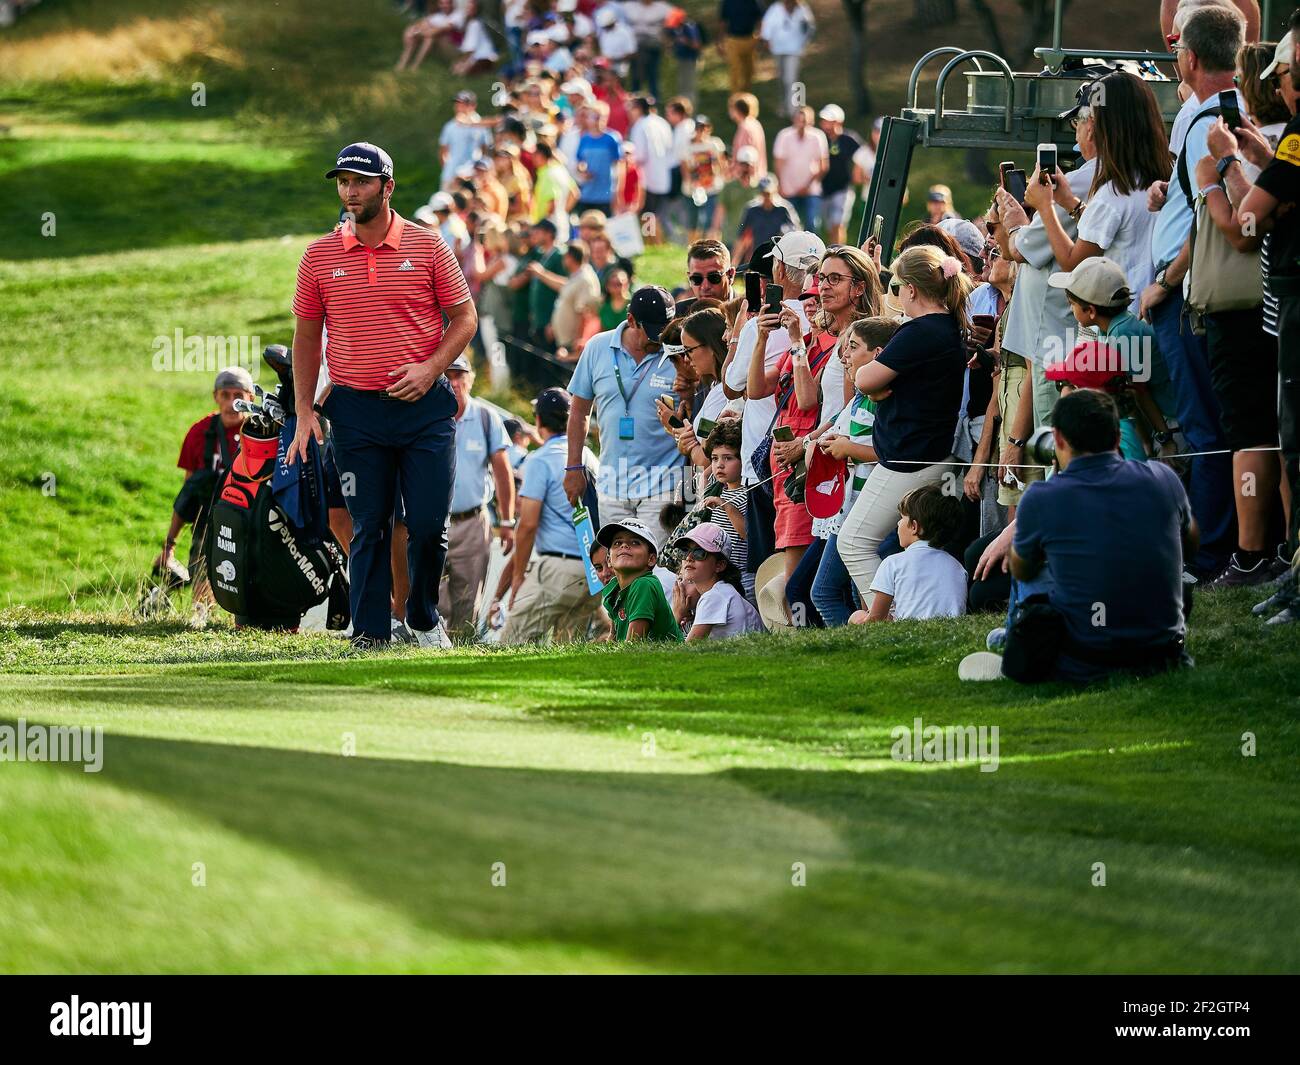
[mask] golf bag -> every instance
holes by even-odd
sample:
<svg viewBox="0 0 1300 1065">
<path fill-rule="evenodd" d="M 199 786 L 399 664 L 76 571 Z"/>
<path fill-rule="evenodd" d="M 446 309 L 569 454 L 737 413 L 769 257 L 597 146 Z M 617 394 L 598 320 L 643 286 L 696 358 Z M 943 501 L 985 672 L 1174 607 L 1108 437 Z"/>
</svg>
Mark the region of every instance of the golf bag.
<svg viewBox="0 0 1300 1065">
<path fill-rule="evenodd" d="M 292 378 L 287 349 L 276 344 L 263 357 L 280 378 L 280 387 L 261 412 L 248 416 L 241 437 L 241 448 L 213 503 L 208 525 L 206 552 L 209 578 L 216 603 L 235 615 L 238 623 L 264 628 L 297 628 L 305 611 L 329 598 L 329 629 L 344 629 L 350 620 L 346 568 L 342 552 L 329 532 L 321 455 L 314 440 L 310 442 L 308 460 L 289 467 L 284 460 L 294 435 Z"/>
</svg>

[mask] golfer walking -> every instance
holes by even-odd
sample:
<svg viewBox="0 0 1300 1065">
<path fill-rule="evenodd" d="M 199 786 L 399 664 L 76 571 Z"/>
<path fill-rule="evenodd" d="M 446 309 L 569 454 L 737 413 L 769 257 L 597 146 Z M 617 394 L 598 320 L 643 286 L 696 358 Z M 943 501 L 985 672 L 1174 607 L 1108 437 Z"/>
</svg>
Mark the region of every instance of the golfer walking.
<svg viewBox="0 0 1300 1065">
<path fill-rule="evenodd" d="M 350 551 L 353 642 L 368 647 L 390 642 L 391 543 L 394 502 L 400 478 L 408 534 L 409 593 L 405 621 L 420 646 L 442 648 L 452 646 L 435 605 L 447 547 L 446 529 L 454 478 L 456 399 L 443 372 L 466 347 L 477 329 L 477 315 L 457 259 L 438 233 L 407 222 L 389 207 L 394 187 L 392 159 L 380 147 L 362 142 L 344 147 L 326 178 L 336 180 L 339 197 L 351 218 L 332 233 L 311 243 L 299 264 L 293 310 L 296 317 L 293 362 L 298 422 L 287 462 L 306 459 L 309 437 L 322 438 L 313 402 L 321 361 L 322 325 L 328 330 L 326 361 L 333 386 L 320 409 L 332 422 L 334 451 L 353 527 Z"/>
</svg>

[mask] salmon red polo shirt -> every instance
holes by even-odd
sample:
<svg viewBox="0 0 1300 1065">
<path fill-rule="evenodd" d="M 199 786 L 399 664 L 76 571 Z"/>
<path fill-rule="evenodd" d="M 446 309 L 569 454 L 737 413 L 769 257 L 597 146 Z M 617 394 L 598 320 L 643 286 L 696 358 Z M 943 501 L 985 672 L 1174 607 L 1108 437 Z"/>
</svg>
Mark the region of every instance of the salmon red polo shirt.
<svg viewBox="0 0 1300 1065">
<path fill-rule="evenodd" d="M 408 363 L 425 361 L 432 356 L 443 336 L 442 310 L 470 300 L 469 289 L 453 252 L 438 233 L 407 222 L 393 210 L 389 229 L 378 246 L 372 249 L 358 239 L 350 222 L 310 243 L 299 265 L 292 311 L 297 317 L 324 321 L 327 333 L 325 357 L 331 382 L 359 390 L 383 390 L 395 381 L 388 373 Z"/>
</svg>

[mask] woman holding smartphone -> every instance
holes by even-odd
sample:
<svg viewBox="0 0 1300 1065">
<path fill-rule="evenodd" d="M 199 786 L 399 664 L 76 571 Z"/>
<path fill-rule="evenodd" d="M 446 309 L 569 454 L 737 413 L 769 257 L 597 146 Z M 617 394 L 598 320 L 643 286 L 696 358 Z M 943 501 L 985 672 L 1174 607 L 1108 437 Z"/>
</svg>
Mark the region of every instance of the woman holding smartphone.
<svg viewBox="0 0 1300 1065">
<path fill-rule="evenodd" d="M 1141 80 L 1125 71 L 1116 71 L 1092 83 L 1074 121 L 1078 137 L 1094 142 L 1097 165 L 1087 197 L 1076 196 L 1057 167 L 1044 183 L 1038 170 L 1029 180 L 1024 202 L 1040 212 L 1052 251 L 1061 271 L 1071 271 L 1088 257 L 1105 256 L 1123 267 L 1133 296 L 1131 311 L 1137 313 L 1139 296 L 1155 277 L 1150 250 L 1156 215 L 1147 209 L 1147 190 L 1153 183 L 1169 179 L 1171 166 L 1163 119 L 1152 90 Z M 1051 205 L 1054 201 L 1078 221 L 1077 239 L 1071 239 Z"/>
<path fill-rule="evenodd" d="M 701 391 L 707 389 L 699 409 L 690 423 L 675 431 L 679 449 L 695 467 L 705 467 L 709 462 L 703 451 L 702 443 L 716 423 L 727 403 L 721 381 L 724 365 L 728 355 L 726 318 L 722 309 L 706 308 L 692 313 L 681 322 L 680 337 L 681 357 L 687 360 L 701 384 Z"/>
<path fill-rule="evenodd" d="M 842 560 L 864 601 L 869 603 L 872 580 L 880 564 L 878 548 L 899 521 L 898 501 L 912 489 L 941 481 L 950 461 L 966 363 L 962 331 L 967 327 L 966 300 L 972 286 L 957 259 L 932 246 L 918 246 L 905 250 L 894 263 L 891 284 L 908 319 L 897 331 L 874 361 L 856 371 L 855 387 L 878 403 L 872 438 L 878 461 L 838 533 L 837 546 Z"/>
<path fill-rule="evenodd" d="M 854 324 L 879 313 L 883 297 L 878 270 L 871 258 L 857 248 L 835 245 L 826 252 L 818 272 L 805 285 L 805 295 L 816 286 L 815 309 L 809 320 L 835 340 L 835 358 L 821 375 L 821 406 L 818 425 L 800 444 L 823 440 L 855 393 L 850 371 L 849 339 Z M 813 590 L 823 566 L 836 566 L 839 562 L 830 542 L 839 524 L 838 519 L 826 518 L 811 521 L 812 539 L 794 571 L 787 580 L 786 596 L 793 612 L 800 604 L 805 617 L 814 625 L 838 622 L 823 617 L 813 598 Z"/>
</svg>

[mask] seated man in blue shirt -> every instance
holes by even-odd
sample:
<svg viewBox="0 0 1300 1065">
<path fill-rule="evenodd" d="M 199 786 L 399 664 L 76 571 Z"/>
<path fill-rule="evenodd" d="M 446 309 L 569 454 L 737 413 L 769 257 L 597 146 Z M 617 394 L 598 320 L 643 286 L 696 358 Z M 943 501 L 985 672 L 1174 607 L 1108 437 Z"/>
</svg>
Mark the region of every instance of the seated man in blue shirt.
<svg viewBox="0 0 1300 1065">
<path fill-rule="evenodd" d="M 1063 622 L 1064 633 L 1054 670 L 1041 661 L 1037 672 L 1046 678 L 1087 683 L 1115 671 L 1156 672 L 1184 663 L 1183 556 L 1196 551 L 1199 535 L 1184 488 L 1173 470 L 1161 463 L 1126 463 L 1118 453 L 1120 426 L 1115 402 L 1105 393 L 1083 388 L 1064 397 L 1053 407 L 1052 422 L 1058 472 L 1053 477 L 1030 485 L 1017 512 L 1010 558 L 1011 575 L 1020 583 L 1018 600 L 1022 608 L 1028 596 L 1042 593 Z M 1017 638 L 1015 623 L 1006 638 L 1008 657 Z"/>
</svg>

